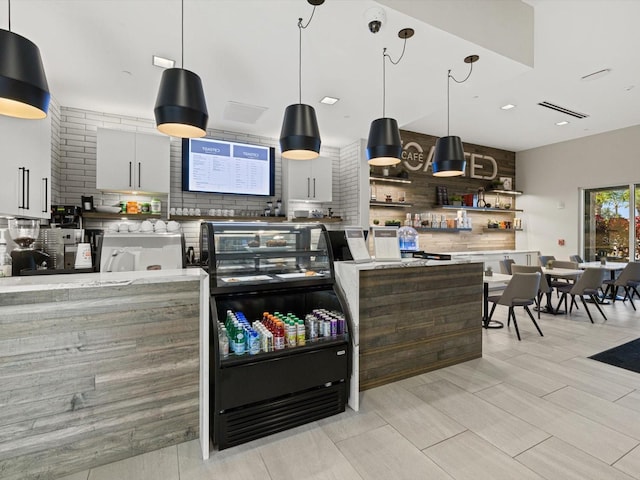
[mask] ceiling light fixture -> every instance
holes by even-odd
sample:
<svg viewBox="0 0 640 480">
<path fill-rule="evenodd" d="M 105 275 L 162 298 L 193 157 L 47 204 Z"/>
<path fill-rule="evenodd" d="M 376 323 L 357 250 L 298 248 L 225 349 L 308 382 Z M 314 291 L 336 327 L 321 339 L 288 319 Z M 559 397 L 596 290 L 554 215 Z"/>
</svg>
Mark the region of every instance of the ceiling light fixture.
<svg viewBox="0 0 640 480">
<path fill-rule="evenodd" d="M 516 107 L 516 105 L 511 104 L 507 104 L 500 107 L 503 110 L 508 110 L 512 109 Z"/>
<path fill-rule="evenodd" d="M 324 96 L 320 101 L 320 103 L 328 105 L 333 105 L 339 101 L 339 98 L 327 96 Z"/>
<path fill-rule="evenodd" d="M 0 29 L 0 114 L 23 119 L 42 119 L 46 117 L 50 100 L 50 93 L 40 54 L 39 48 L 31 41 L 11 31 L 11 1 L 8 0 L 8 30 Z"/>
<path fill-rule="evenodd" d="M 432 165 L 433 175 L 438 177 L 459 176 L 464 174 L 466 163 L 463 147 L 460 137 L 449 135 L 449 102 L 450 79 L 452 79 L 457 83 L 463 83 L 467 81 L 472 73 L 473 65 L 479 58 L 478 54 L 465 57 L 464 62 L 470 64 L 470 70 L 467 76 L 464 80 L 458 81 L 451 74 L 451 69 L 448 70 L 447 87 L 447 136 L 439 138 L 436 143 L 434 157 Z"/>
<path fill-rule="evenodd" d="M 405 52 L 407 39 L 414 35 L 414 30 L 410 28 L 405 28 L 399 31 L 398 36 L 404 40 L 403 49 L 401 54 L 397 61 L 393 61 L 384 48 L 382 53 L 383 71 L 383 76 L 382 117 L 372 121 L 368 138 L 366 152 L 369 165 L 376 166 L 382 166 L 395 165 L 401 162 L 402 144 L 400 134 L 397 122 L 394 118 L 386 118 L 386 59 L 388 58 L 393 65 L 397 65 L 403 57 Z"/>
<path fill-rule="evenodd" d="M 313 7 L 313 11 L 306 25 L 302 24 L 302 18 L 298 18 L 299 38 L 299 103 L 290 105 L 285 110 L 280 139 L 280 144 L 282 157 L 291 160 L 312 160 L 319 156 L 321 140 L 316 115 L 313 107 L 302 103 L 301 99 L 302 67 L 302 30 L 307 28 L 311 24 L 316 7 L 323 4 L 325 0 L 307 0 Z"/>
<path fill-rule="evenodd" d="M 162 76 L 154 110 L 157 128 L 161 132 L 167 135 L 185 138 L 205 137 L 208 118 L 208 113 L 201 80 L 198 75 L 184 68 L 184 0 L 181 0 L 181 7 L 182 22 L 181 27 L 181 68 L 171 68 L 164 70 Z"/>
<path fill-rule="evenodd" d="M 571 122 L 567 121 L 558 121 L 560 122 L 556 122 L 555 125 L 559 126 L 563 126 L 568 124 Z"/>
<path fill-rule="evenodd" d="M 162 68 L 174 68 L 175 66 L 175 60 L 155 55 L 153 55 L 152 58 L 152 64 L 155 66 Z"/>
</svg>

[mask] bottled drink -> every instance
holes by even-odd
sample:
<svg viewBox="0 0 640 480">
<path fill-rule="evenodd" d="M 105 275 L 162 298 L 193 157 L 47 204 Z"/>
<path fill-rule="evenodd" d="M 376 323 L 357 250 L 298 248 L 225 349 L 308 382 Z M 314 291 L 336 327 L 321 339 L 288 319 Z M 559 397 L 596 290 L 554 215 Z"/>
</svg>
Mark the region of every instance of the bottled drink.
<svg viewBox="0 0 640 480">
<path fill-rule="evenodd" d="M 296 323 L 297 333 L 297 345 L 302 346 L 306 345 L 305 328 L 304 322 L 301 319 L 297 319 Z"/>
<path fill-rule="evenodd" d="M 236 325 L 234 342 L 235 352 L 236 355 L 243 355 L 245 352 L 245 338 L 244 329 L 240 325 Z"/>
<path fill-rule="evenodd" d="M 260 341 L 258 333 L 255 330 L 251 329 L 247 331 L 248 345 L 248 353 L 252 355 L 258 354 L 260 351 Z"/>
<path fill-rule="evenodd" d="M 292 320 L 288 320 L 286 326 L 287 324 L 287 337 L 286 341 L 287 343 L 287 347 L 291 348 L 296 346 L 297 334 L 297 328 L 295 324 L 294 324 Z"/>
<path fill-rule="evenodd" d="M 285 348 L 285 334 L 284 325 L 280 320 L 276 325 L 275 330 L 273 336 L 274 346 L 274 350 L 281 350 Z"/>
<path fill-rule="evenodd" d="M 227 358 L 229 354 L 229 340 L 227 334 L 226 328 L 222 325 L 219 331 L 219 344 L 220 356 L 223 358 Z"/>
</svg>

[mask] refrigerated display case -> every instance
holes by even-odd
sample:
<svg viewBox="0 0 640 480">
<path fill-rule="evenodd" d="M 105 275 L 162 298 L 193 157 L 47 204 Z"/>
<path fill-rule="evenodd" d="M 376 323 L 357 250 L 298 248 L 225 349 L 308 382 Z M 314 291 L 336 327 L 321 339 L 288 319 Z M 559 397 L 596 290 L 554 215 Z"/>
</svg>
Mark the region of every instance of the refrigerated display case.
<svg viewBox="0 0 640 480">
<path fill-rule="evenodd" d="M 210 419 L 213 445 L 220 450 L 345 411 L 348 399 L 352 349 L 350 336 L 351 322 L 343 294 L 335 282 L 332 255 L 325 226 L 318 224 L 281 224 L 220 222 L 203 222 L 201 226 L 200 246 L 202 267 L 209 272 L 211 293 Z M 230 344 L 231 350 L 226 355 L 226 343 Z M 281 348 L 282 334 L 287 344 Z"/>
</svg>

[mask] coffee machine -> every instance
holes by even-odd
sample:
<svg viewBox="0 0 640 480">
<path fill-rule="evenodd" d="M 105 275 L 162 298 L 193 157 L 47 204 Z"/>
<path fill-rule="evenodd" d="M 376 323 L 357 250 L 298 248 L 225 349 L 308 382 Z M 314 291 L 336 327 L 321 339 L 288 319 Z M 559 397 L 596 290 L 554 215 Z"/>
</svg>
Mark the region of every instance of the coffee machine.
<svg viewBox="0 0 640 480">
<path fill-rule="evenodd" d="M 49 255 L 39 250 L 20 250 L 16 249 L 10 253 L 12 261 L 12 276 L 27 275 L 32 274 L 37 271 L 46 270 L 51 259 Z"/>
<path fill-rule="evenodd" d="M 16 246 L 10 253 L 12 261 L 12 275 L 17 276 L 27 274 L 34 271 L 50 268 L 50 258 L 48 254 L 34 248 L 34 244 L 38 237 L 40 229 L 39 221 L 31 219 L 11 218 L 8 220 L 9 234 Z"/>
</svg>

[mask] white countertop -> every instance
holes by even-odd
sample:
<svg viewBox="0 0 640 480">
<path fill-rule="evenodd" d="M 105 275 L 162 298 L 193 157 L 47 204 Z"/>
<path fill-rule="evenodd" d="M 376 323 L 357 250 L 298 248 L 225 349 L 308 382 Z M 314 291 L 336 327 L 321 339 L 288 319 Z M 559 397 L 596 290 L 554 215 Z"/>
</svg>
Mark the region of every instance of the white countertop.
<svg viewBox="0 0 640 480">
<path fill-rule="evenodd" d="M 187 269 L 161 270 L 116 272 L 108 272 L 77 274 L 44 275 L 22 276 L 0 278 L 0 293 L 49 290 L 76 288 L 89 288 L 93 287 L 159 283 L 170 281 L 191 281 L 199 279 L 208 275 L 205 271 L 199 268 L 191 268 Z"/>
<path fill-rule="evenodd" d="M 359 270 L 387 269 L 390 268 L 418 267 L 442 266 L 445 265 L 453 265 L 466 263 L 470 263 L 469 261 L 453 260 L 433 260 L 425 259 L 407 258 L 396 261 L 375 261 L 359 263 L 352 261 L 335 262 L 334 266 L 339 264 L 352 266 Z"/>
<path fill-rule="evenodd" d="M 506 254 L 529 253 L 537 253 L 537 250 L 485 250 L 481 251 L 472 251 L 450 252 L 439 252 L 444 253 L 452 255 L 472 255 L 495 254 Z"/>
</svg>

